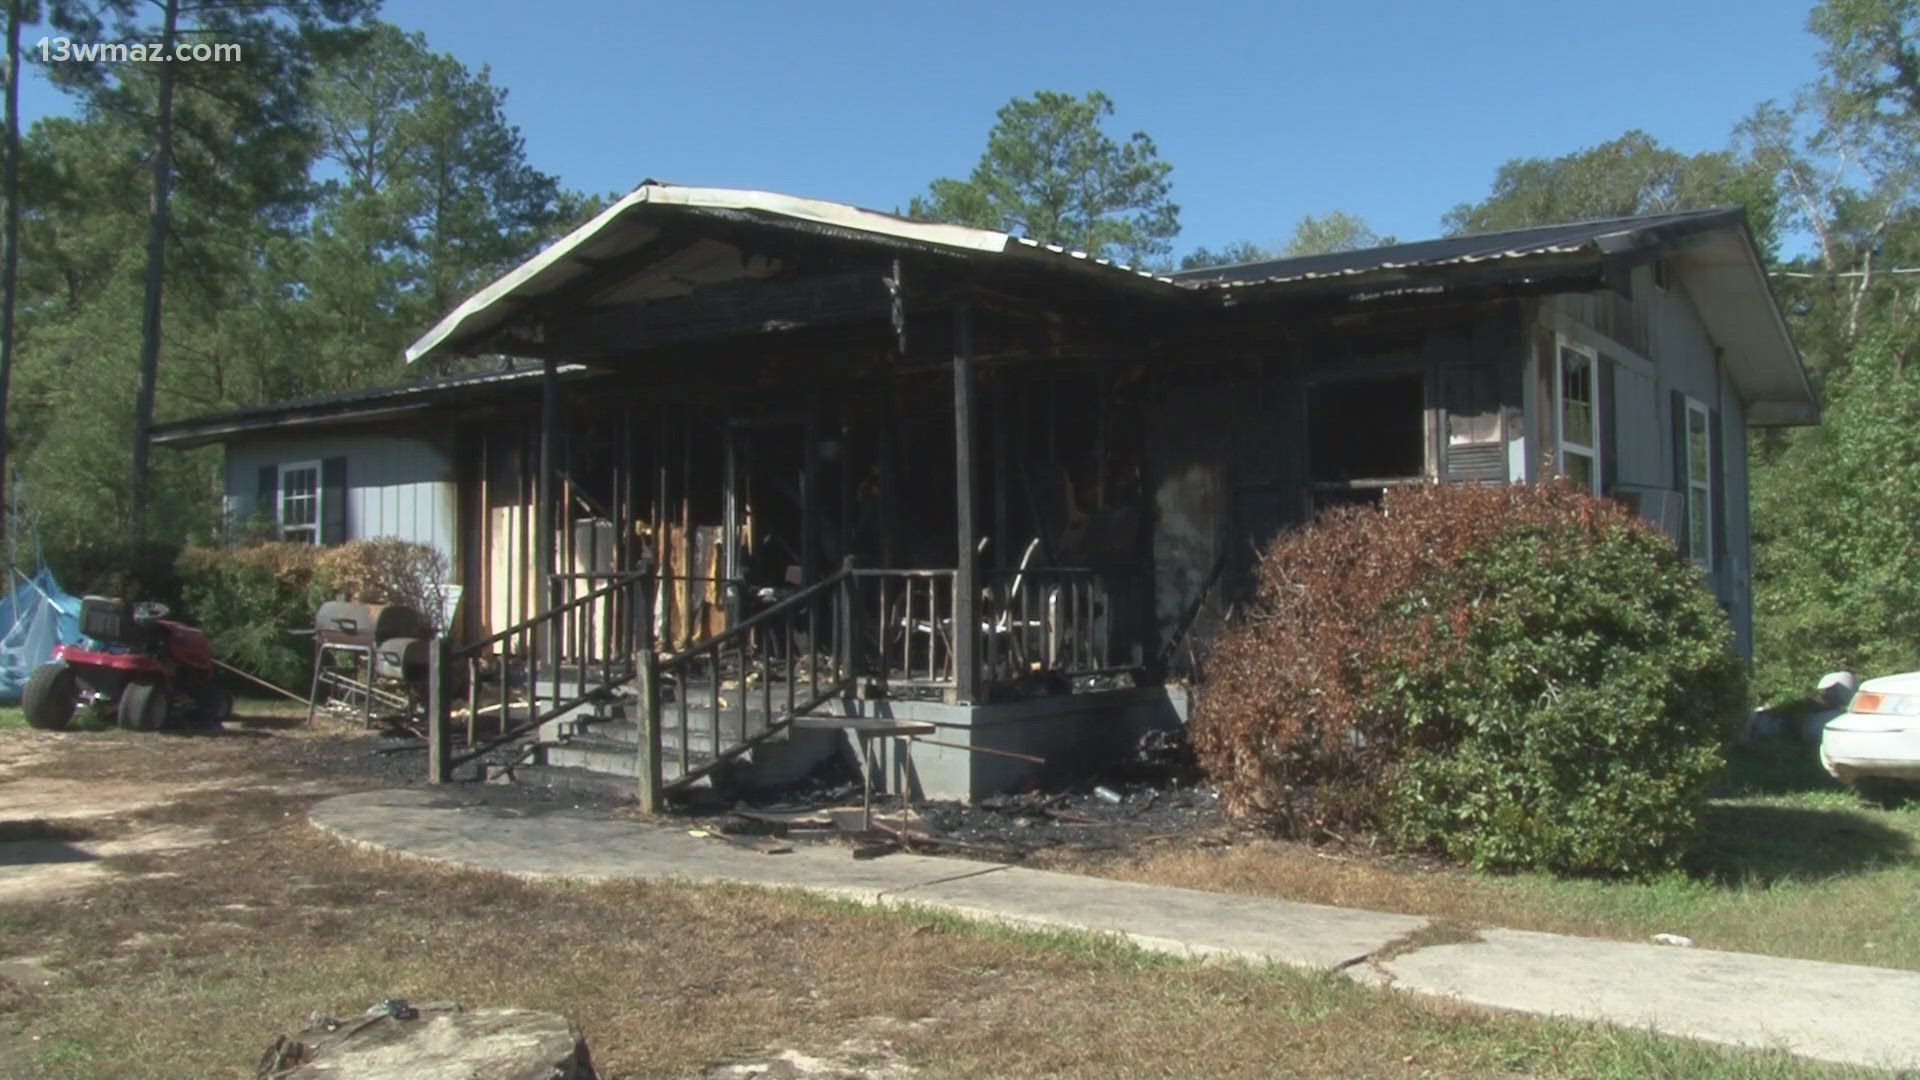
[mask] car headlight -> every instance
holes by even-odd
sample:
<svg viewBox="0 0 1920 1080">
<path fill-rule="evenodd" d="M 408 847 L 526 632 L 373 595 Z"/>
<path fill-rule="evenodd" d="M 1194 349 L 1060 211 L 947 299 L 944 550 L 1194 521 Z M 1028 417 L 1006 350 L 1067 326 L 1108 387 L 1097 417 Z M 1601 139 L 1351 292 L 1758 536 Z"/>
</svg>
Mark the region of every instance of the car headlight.
<svg viewBox="0 0 1920 1080">
<path fill-rule="evenodd" d="M 1870 692 L 1862 692 L 1855 695 L 1848 707 L 1848 711 L 1859 714 L 1910 716 L 1920 716 L 1920 694 L 1905 694 Z"/>
</svg>

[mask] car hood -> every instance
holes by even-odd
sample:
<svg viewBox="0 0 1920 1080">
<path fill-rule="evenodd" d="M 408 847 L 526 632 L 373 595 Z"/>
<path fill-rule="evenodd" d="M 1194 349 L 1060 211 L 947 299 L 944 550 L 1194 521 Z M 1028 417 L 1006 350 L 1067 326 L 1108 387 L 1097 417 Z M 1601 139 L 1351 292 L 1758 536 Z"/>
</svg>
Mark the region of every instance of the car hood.
<svg viewBox="0 0 1920 1080">
<path fill-rule="evenodd" d="M 1920 694 L 1920 672 L 1908 672 L 1871 679 L 1859 685 L 1858 691 L 1865 692 L 1912 694 Z"/>
</svg>

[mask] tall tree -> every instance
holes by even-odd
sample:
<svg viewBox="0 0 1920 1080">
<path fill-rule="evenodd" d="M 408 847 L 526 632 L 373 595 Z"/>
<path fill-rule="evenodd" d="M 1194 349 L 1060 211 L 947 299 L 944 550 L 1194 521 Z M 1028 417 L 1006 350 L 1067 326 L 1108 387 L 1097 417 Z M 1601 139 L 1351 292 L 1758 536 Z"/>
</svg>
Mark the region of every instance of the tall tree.
<svg viewBox="0 0 1920 1080">
<path fill-rule="evenodd" d="M 1327 254 L 1387 245 L 1397 242 L 1394 237 L 1378 234 L 1363 218 L 1341 210 L 1335 210 L 1322 215 L 1304 215 L 1297 224 L 1284 249 L 1286 258 Z"/>
<path fill-rule="evenodd" d="M 8 497 L 9 442 L 8 403 L 14 354 L 21 216 L 20 203 L 20 167 L 21 141 L 19 127 L 20 35 L 24 24 L 38 19 L 37 5 L 23 0 L 8 0 L 6 18 L 6 53 L 4 174 L 0 174 L 0 198 L 5 202 L 4 235 L 0 237 L 0 530 L 11 531 Z"/>
<path fill-rule="evenodd" d="M 134 535 L 144 535 L 148 502 L 148 444 L 162 342 L 162 318 L 175 157 L 175 98 L 183 85 L 216 96 L 236 88 L 215 59 L 197 63 L 180 55 L 182 45 L 238 45 L 244 61 L 230 67 L 268 73 L 240 112 L 281 138 L 300 131 L 302 110 L 298 87 L 321 31 L 359 21 L 377 8 L 377 0 L 261 0 L 239 5 L 230 0 L 159 0 L 159 26 L 146 22 L 146 4 L 139 0 L 56 0 L 52 13 L 55 23 L 78 39 L 159 45 L 150 98 L 138 94 L 149 81 L 120 74 L 131 65 L 106 60 L 57 67 L 57 79 L 95 100 L 123 108 L 151 101 L 151 177 L 137 390 L 135 395 L 129 516 Z"/>
<path fill-rule="evenodd" d="M 912 217 L 1007 231 L 1038 241 L 1141 264 L 1164 260 L 1178 231 L 1178 206 L 1170 200 L 1170 164 L 1160 159 L 1153 140 L 1142 131 L 1117 141 L 1102 128 L 1115 109 L 1110 97 L 1097 89 L 1081 97 L 1043 89 L 1029 98 L 1015 98 L 999 110 L 984 153 L 967 179 L 934 179 L 926 196 L 913 198 L 908 211 Z"/>
<path fill-rule="evenodd" d="M 1443 228 L 1455 236 L 1583 220 L 1629 216 L 1729 204 L 1744 204 L 1756 234 L 1766 246 L 1773 244 L 1776 197 L 1768 173 L 1729 150 L 1689 155 L 1665 146 L 1643 131 L 1633 130 L 1616 139 L 1558 157 L 1513 159 L 1499 167 L 1491 193 L 1480 202 L 1459 204 L 1443 218 Z"/>
<path fill-rule="evenodd" d="M 1246 240 L 1238 240 L 1225 245 L 1217 251 L 1201 246 L 1180 259 L 1179 269 L 1185 271 L 1251 264 L 1273 260 L 1281 257 L 1274 249 Z"/>
<path fill-rule="evenodd" d="M 1287 241 L 1276 249 L 1245 240 L 1236 241 L 1217 251 L 1202 247 L 1182 258 L 1179 268 L 1184 271 L 1333 253 L 1387 245 L 1398 242 L 1394 237 L 1378 234 L 1361 217 L 1342 210 L 1335 210 L 1322 215 L 1304 215 L 1296 224 Z"/>
<path fill-rule="evenodd" d="M 562 193 L 555 178 L 528 165 L 520 132 L 505 117 L 505 91 L 491 84 L 487 69 L 472 72 L 452 56 L 431 52 L 422 36 L 376 23 L 363 46 L 319 70 L 311 86 L 324 179 L 317 193 L 309 240 L 299 252 L 299 275 L 307 285 L 301 308 L 317 343 L 314 389 L 332 389 L 394 362 L 405 342 L 482 282 L 510 268 L 573 221 L 583 207 L 577 196 Z"/>
<path fill-rule="evenodd" d="M 1778 268 L 1780 293 L 1825 401 L 1821 427 L 1772 434 L 1758 442 L 1754 478 L 1756 656 L 1760 688 L 1772 698 L 1803 695 L 1820 672 L 1848 666 L 1873 674 L 1920 664 L 1920 594 L 1920 316 L 1920 275 L 1893 272 L 1920 267 L 1920 71 L 1914 37 L 1920 30 L 1920 0 L 1828 0 L 1812 9 L 1808 26 L 1823 43 L 1820 76 L 1785 105 L 1765 102 L 1738 129 L 1755 163 L 1772 174 L 1782 194 L 1781 222 L 1807 249 Z M 1864 522 L 1860 528 L 1835 529 L 1835 521 Z"/>
</svg>

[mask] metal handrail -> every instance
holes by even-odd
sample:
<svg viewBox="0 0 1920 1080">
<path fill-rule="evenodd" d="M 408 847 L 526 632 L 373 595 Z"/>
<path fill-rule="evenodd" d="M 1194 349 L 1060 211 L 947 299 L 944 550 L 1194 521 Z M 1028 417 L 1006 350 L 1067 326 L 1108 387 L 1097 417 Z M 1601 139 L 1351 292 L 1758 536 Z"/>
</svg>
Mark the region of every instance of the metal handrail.
<svg viewBox="0 0 1920 1080">
<path fill-rule="evenodd" d="M 540 623 L 553 621 L 577 609 L 605 598 L 647 575 L 648 571 L 634 571 L 610 575 L 611 582 L 584 595 L 556 606 L 481 640 L 468 644 L 453 652 L 452 659 L 463 660 L 479 656 L 489 647 L 507 639 L 524 634 L 538 627 Z M 567 575 L 551 575 L 556 579 Z"/>
<path fill-rule="evenodd" d="M 682 650 L 661 659 L 659 665 L 662 670 L 683 664 L 691 658 L 732 643 L 736 639 L 810 601 L 830 588 L 836 587 L 855 571 L 843 567 L 827 577 L 785 598 L 720 632 L 697 642 Z"/>
</svg>

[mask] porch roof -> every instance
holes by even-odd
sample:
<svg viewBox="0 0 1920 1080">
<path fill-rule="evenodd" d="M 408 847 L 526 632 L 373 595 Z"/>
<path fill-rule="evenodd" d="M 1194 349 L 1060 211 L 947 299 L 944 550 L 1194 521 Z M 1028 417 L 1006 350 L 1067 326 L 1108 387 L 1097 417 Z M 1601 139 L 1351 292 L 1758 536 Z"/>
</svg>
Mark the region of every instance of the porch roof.
<svg viewBox="0 0 1920 1080">
<path fill-rule="evenodd" d="M 406 350 L 406 359 L 485 351 L 494 334 L 517 317 L 613 265 L 632 266 L 632 279 L 613 283 L 619 300 L 649 301 L 684 295 L 699 287 L 772 275 L 778 268 L 769 261 L 742 253 L 731 245 L 702 239 L 661 245 L 664 221 L 690 217 L 879 245 L 901 250 L 993 259 L 1095 278 L 1113 285 L 1178 295 L 1186 291 L 1167 277 L 997 231 L 913 220 L 839 203 L 756 190 L 677 186 L 649 180 L 579 228 L 461 303 Z"/>
</svg>

